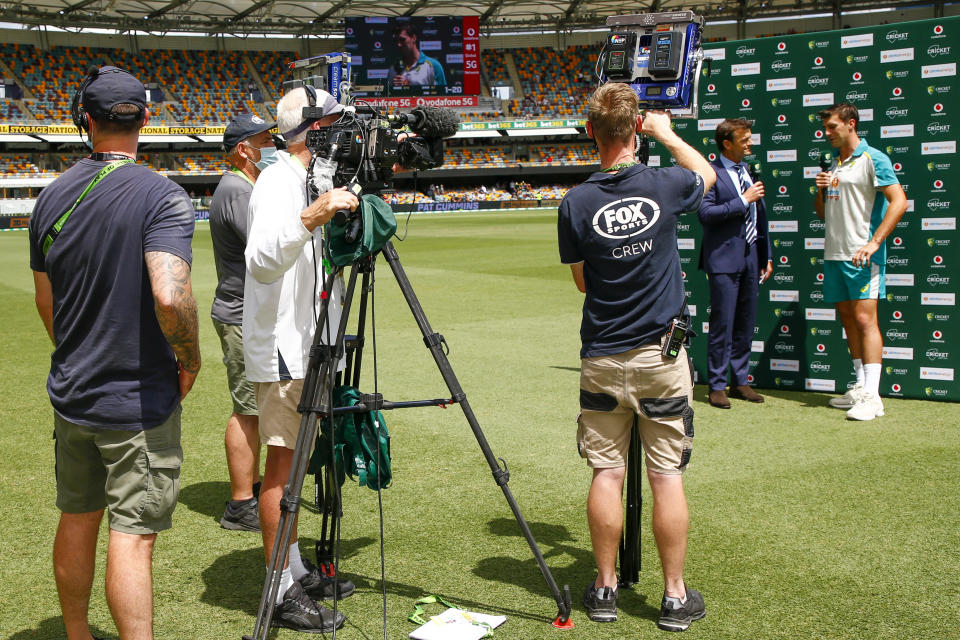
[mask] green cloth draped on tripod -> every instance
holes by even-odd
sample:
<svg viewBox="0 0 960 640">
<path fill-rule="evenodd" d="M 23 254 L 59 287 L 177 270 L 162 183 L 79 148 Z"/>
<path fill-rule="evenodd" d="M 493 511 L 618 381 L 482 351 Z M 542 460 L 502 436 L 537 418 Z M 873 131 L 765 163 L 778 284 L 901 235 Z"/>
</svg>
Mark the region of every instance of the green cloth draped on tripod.
<svg viewBox="0 0 960 640">
<path fill-rule="evenodd" d="M 336 460 L 337 481 L 342 485 L 347 474 L 360 485 L 375 490 L 388 487 L 392 479 L 390 459 L 390 438 L 382 412 L 378 410 L 354 413 L 344 413 L 333 416 L 334 445 Z M 321 467 L 330 464 L 330 419 L 321 419 L 321 427 L 307 473 L 317 473 Z M 333 407 L 353 407 L 360 402 L 362 395 L 356 388 L 345 385 L 334 388 Z"/>
<path fill-rule="evenodd" d="M 362 223 L 362 232 L 355 242 L 349 244 L 344 238 L 348 226 L 330 222 L 325 225 L 324 233 L 327 240 L 324 244 L 328 260 L 338 266 L 345 266 L 375 253 L 381 249 L 395 233 L 397 226 L 396 219 L 390 206 L 377 196 L 366 194 L 361 197 L 360 212 Z"/>
</svg>

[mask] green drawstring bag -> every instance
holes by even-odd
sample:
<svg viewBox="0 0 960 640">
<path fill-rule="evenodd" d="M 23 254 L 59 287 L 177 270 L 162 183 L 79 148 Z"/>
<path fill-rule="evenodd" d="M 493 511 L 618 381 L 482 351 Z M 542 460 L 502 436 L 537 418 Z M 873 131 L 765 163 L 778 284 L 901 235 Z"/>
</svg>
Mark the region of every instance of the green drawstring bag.
<svg viewBox="0 0 960 640">
<path fill-rule="evenodd" d="M 344 237 L 348 226 L 329 222 L 325 226 L 325 250 L 328 260 L 337 266 L 345 266 L 375 253 L 381 249 L 395 233 L 397 225 L 393 210 L 387 203 L 377 196 L 366 194 L 361 197 L 360 212 L 362 223 L 362 230 L 355 242 L 349 244 Z"/>
<path fill-rule="evenodd" d="M 330 462 L 330 431 L 334 433 L 334 447 L 338 482 L 342 485 L 346 474 L 360 485 L 375 490 L 387 488 L 392 480 L 390 457 L 390 438 L 382 412 L 378 411 L 357 412 L 334 415 L 332 428 L 329 418 L 323 420 L 308 470 L 314 474 Z M 345 385 L 334 388 L 334 407 L 346 407 L 358 404 L 362 395 L 356 388 Z"/>
</svg>

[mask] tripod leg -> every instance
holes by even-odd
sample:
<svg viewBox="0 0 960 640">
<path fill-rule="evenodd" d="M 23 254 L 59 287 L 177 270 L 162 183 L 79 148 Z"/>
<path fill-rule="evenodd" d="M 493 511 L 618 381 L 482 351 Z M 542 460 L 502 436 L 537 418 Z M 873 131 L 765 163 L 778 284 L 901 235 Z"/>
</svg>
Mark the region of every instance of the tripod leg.
<svg viewBox="0 0 960 640">
<path fill-rule="evenodd" d="M 558 605 L 558 616 L 554 624 L 567 626 L 571 607 L 569 589 L 566 584 L 562 595 L 546 563 L 534 537 L 508 486 L 509 474 L 505 463 L 495 457 L 443 350 L 443 338 L 432 330 L 402 266 L 393 244 L 389 242 L 383 247 L 382 252 L 391 268 L 408 305 L 422 333 L 425 343 L 431 352 L 442 376 L 451 394 L 461 407 L 497 483 L 500 487 L 525 537 L 543 576 Z"/>
<path fill-rule="evenodd" d="M 624 527 L 620 547 L 620 567 L 619 586 L 629 587 L 638 582 L 640 565 L 640 528 L 641 486 L 642 448 L 636 416 L 631 431 L 628 455 L 626 477 L 626 503 Z"/>
<path fill-rule="evenodd" d="M 342 348 L 348 315 L 355 286 L 357 273 L 355 268 L 351 273 L 333 348 L 323 344 L 323 337 L 328 327 L 327 311 L 332 297 L 330 293 L 339 270 L 328 274 L 323 287 L 325 294 L 319 316 L 322 320 L 316 329 L 303 389 L 298 408 L 302 415 L 289 475 L 280 503 L 281 513 L 256 620 L 254 633 L 250 636 L 243 636 L 245 640 L 267 640 L 281 580 L 282 570 L 286 564 L 289 546 L 299 507 L 301 490 L 310 458 L 311 445 L 316 440 L 319 417 L 331 414 L 332 389 L 331 384 L 339 359 L 338 345 Z"/>
</svg>

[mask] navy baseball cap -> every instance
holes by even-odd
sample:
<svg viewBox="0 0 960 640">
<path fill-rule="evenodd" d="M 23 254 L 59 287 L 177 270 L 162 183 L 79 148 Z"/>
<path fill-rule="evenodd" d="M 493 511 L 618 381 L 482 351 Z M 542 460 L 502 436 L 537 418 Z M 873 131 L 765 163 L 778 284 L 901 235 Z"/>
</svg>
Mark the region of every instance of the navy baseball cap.
<svg viewBox="0 0 960 640">
<path fill-rule="evenodd" d="M 254 135 L 273 129 L 276 124 L 267 122 L 258 116 L 253 114 L 246 113 L 237 116 L 230 121 L 225 129 L 223 137 L 223 147 L 224 151 L 228 151 L 241 142 Z"/>
<path fill-rule="evenodd" d="M 118 104 L 131 104 L 140 108 L 142 117 L 143 111 L 146 107 L 146 91 L 144 85 L 135 77 L 125 70 L 112 66 L 103 66 L 98 69 L 91 69 L 88 73 L 92 78 L 83 90 L 83 99 L 82 103 L 84 111 L 95 116 L 105 116 L 110 113 L 111 109 Z"/>
</svg>

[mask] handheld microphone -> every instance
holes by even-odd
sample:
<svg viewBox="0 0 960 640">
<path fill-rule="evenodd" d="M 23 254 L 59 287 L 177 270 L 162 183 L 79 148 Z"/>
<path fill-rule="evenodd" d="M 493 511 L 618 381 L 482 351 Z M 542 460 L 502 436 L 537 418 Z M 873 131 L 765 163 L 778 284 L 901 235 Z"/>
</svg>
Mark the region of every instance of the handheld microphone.
<svg viewBox="0 0 960 640">
<path fill-rule="evenodd" d="M 448 109 L 429 106 L 420 106 L 407 113 L 386 116 L 392 128 L 399 128 L 405 125 L 409 125 L 412 131 L 418 135 L 427 138 L 446 138 L 451 137 L 459 131 L 460 120 L 458 114 Z"/>
<path fill-rule="evenodd" d="M 748 169 L 751 181 L 755 183 L 760 181 L 762 175 L 761 166 L 760 162 L 756 162 L 748 165 Z"/>
<path fill-rule="evenodd" d="M 826 172 L 830 167 L 832 163 L 832 153 L 821 153 L 819 159 L 819 165 L 822 171 Z"/>
<path fill-rule="evenodd" d="M 832 164 L 832 154 L 828 152 L 829 153 L 821 153 L 819 159 L 819 165 L 822 171 L 826 173 Z M 825 199 L 826 195 L 825 192 L 825 188 L 821 187 L 820 192 L 821 197 Z"/>
</svg>

